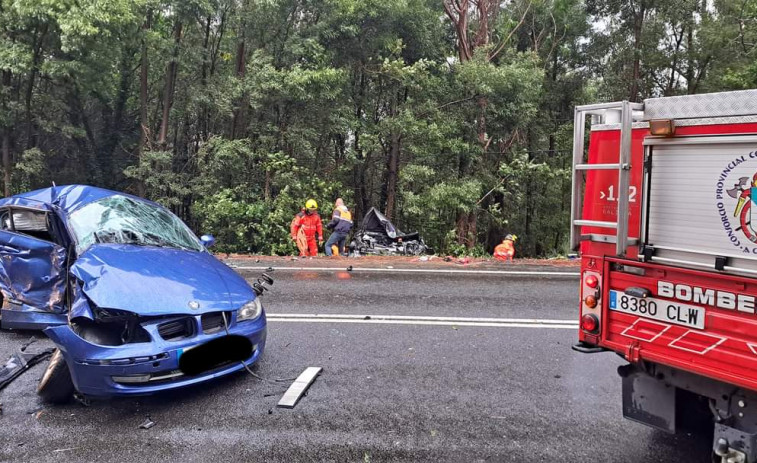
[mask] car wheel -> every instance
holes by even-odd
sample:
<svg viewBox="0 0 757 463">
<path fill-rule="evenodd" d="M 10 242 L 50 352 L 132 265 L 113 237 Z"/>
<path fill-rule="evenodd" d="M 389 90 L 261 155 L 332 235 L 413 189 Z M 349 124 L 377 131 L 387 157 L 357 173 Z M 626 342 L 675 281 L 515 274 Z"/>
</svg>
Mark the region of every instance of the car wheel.
<svg viewBox="0 0 757 463">
<path fill-rule="evenodd" d="M 43 376 L 38 385 L 37 392 L 43 401 L 47 403 L 58 404 L 68 402 L 72 397 L 75 390 L 73 382 L 66 362 L 60 350 L 56 349 L 52 355 L 51 359 Z"/>
</svg>

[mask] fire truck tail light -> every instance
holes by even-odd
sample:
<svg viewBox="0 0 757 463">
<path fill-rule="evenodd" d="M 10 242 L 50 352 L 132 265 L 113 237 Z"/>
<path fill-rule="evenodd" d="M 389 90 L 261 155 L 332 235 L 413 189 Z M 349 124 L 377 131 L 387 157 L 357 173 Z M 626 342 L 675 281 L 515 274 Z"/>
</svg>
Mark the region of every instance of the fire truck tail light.
<svg viewBox="0 0 757 463">
<path fill-rule="evenodd" d="M 591 333 L 596 333 L 599 329 L 599 321 L 595 315 L 591 314 L 587 314 L 582 316 L 581 321 L 581 328 L 585 331 Z"/>
<path fill-rule="evenodd" d="M 593 288 L 597 288 L 599 282 L 598 278 L 594 275 L 588 275 L 585 279 L 585 283 L 588 287 Z"/>
<path fill-rule="evenodd" d="M 587 307 L 591 308 L 595 308 L 597 305 L 597 300 L 595 296 L 593 295 L 589 295 L 584 298 L 584 303 Z"/>
<path fill-rule="evenodd" d="M 672 136 L 675 132 L 675 124 L 673 120 L 669 119 L 663 120 L 652 120 L 649 122 L 650 132 L 652 135 L 661 136 Z"/>
</svg>

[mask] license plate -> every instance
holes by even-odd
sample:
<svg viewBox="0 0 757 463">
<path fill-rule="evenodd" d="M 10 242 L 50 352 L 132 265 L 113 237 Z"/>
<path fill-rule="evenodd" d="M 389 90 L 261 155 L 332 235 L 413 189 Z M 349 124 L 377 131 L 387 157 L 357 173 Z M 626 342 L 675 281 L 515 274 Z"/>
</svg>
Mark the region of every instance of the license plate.
<svg viewBox="0 0 757 463">
<path fill-rule="evenodd" d="M 215 368 L 230 362 L 238 362 L 248 360 L 253 353 L 254 347 L 251 341 L 247 337 L 236 335 L 227 335 L 190 348 L 185 348 L 179 358 L 179 368 L 184 374 L 191 375 L 196 375 Z"/>
<path fill-rule="evenodd" d="M 661 321 L 698 329 L 704 329 L 705 311 L 703 307 L 690 305 L 651 297 L 641 298 L 630 296 L 622 292 L 611 290 L 609 296 L 609 308 L 612 310 Z"/>
</svg>

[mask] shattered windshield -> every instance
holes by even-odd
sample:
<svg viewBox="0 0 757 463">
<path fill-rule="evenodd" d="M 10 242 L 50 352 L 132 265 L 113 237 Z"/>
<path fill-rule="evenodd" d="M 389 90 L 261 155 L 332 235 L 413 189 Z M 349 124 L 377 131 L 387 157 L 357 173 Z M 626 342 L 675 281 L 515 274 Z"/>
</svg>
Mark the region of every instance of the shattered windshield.
<svg viewBox="0 0 757 463">
<path fill-rule="evenodd" d="M 165 209 L 125 196 L 116 195 L 107 197 L 87 205 L 76 211 L 68 219 L 77 243 L 77 251 L 80 253 L 93 244 L 98 243 L 132 244 L 137 245 L 167 247 L 201 251 L 205 248 L 180 219 Z"/>
</svg>

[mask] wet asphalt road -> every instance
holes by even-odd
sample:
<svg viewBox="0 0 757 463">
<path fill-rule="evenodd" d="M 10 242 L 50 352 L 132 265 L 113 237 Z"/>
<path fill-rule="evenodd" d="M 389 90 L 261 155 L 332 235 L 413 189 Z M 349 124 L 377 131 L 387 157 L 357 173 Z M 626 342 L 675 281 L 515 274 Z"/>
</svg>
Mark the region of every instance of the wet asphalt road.
<svg viewBox="0 0 757 463">
<path fill-rule="evenodd" d="M 624 361 L 613 354 L 582 355 L 569 350 L 576 336 L 572 329 L 289 322 L 269 320 L 268 348 L 255 370 L 266 382 L 242 373 L 204 386 L 157 396 L 94 402 L 89 408 L 76 403 L 55 407 L 42 407 L 35 394 L 35 386 L 45 367 L 37 366 L 1 392 L 0 461 L 337 461 L 668 462 L 709 462 L 710 437 L 671 436 L 622 419 L 620 401 L 620 381 L 614 369 Z M 555 319 L 575 320 L 577 277 L 520 277 L 516 276 L 276 271 L 274 290 L 263 299 L 269 314 L 320 313 L 370 315 L 409 315 Z M 323 366 L 324 371 L 294 410 L 276 409 L 275 404 L 289 384 L 270 381 L 295 377 L 307 366 Z M 0 335 L 0 358 L 4 359 L 35 333 L 2 331 Z M 157 424 L 149 430 L 137 429 L 147 415 Z M 45 347 L 50 342 L 41 338 L 29 350 Z"/>
</svg>

